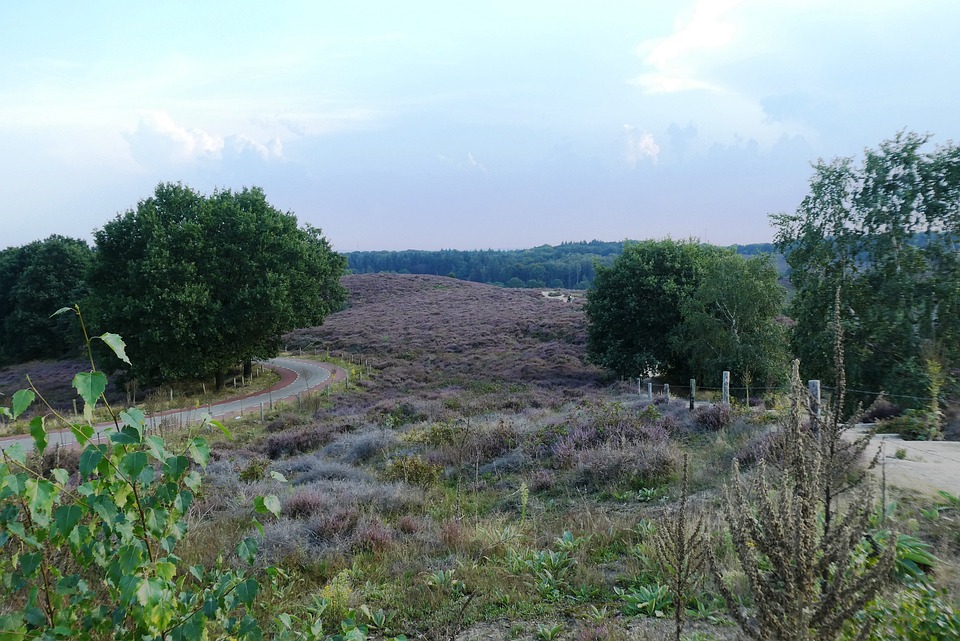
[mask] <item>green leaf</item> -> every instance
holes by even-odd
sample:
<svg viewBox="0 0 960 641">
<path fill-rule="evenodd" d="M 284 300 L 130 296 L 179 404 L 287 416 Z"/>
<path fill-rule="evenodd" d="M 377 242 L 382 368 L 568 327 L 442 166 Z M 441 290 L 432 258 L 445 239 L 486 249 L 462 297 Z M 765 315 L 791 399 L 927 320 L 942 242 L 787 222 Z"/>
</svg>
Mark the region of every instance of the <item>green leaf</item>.
<svg viewBox="0 0 960 641">
<path fill-rule="evenodd" d="M 259 586 L 255 578 L 250 578 L 238 584 L 234 592 L 240 602 L 248 607 L 251 606 L 256 598 Z"/>
<path fill-rule="evenodd" d="M 130 361 L 125 353 L 125 343 L 119 335 L 112 333 L 104 333 L 99 338 L 110 347 L 119 359 L 129 365 Z"/>
<path fill-rule="evenodd" d="M 220 429 L 221 431 L 228 439 L 233 440 L 233 436 L 229 429 L 220 421 L 212 418 L 208 419 L 208 421 L 210 424 Z"/>
<path fill-rule="evenodd" d="M 132 483 L 147 464 L 147 457 L 146 453 L 139 451 L 126 453 L 120 460 L 119 467 L 128 477 Z"/>
<path fill-rule="evenodd" d="M 44 416 L 37 416 L 30 420 L 29 426 L 30 432 L 34 439 L 36 451 L 41 454 L 45 451 L 47 444 Z"/>
<path fill-rule="evenodd" d="M 209 459 L 210 455 L 209 447 L 205 440 L 201 438 L 193 438 L 189 446 L 189 452 L 194 461 L 204 468 L 205 468 Z"/>
<path fill-rule="evenodd" d="M 3 448 L 3 452 L 11 459 L 21 465 L 25 465 L 26 457 L 26 453 L 21 443 L 15 443 L 6 448 Z"/>
<path fill-rule="evenodd" d="M 270 513 L 279 518 L 281 509 L 281 505 L 279 499 L 274 495 L 268 495 L 255 497 L 254 502 L 255 512 L 263 514 Z"/>
<path fill-rule="evenodd" d="M 242 540 L 236 547 L 236 552 L 239 558 L 248 564 L 252 565 L 255 561 L 259 546 L 257 541 L 255 538 L 249 537 Z"/>
<path fill-rule="evenodd" d="M 14 393 L 12 400 L 12 404 L 13 418 L 16 419 L 30 406 L 35 399 L 35 395 L 33 391 L 28 389 L 21 389 Z"/>
<path fill-rule="evenodd" d="M 54 510 L 53 516 L 54 522 L 57 528 L 63 536 L 68 536 L 83 516 L 84 512 L 83 508 L 78 505 L 75 504 L 71 505 L 61 505 Z"/>
<path fill-rule="evenodd" d="M 92 425 L 88 424 L 70 424 L 71 431 L 81 446 L 85 446 L 91 439 L 94 433 L 94 429 Z"/>
<path fill-rule="evenodd" d="M 56 481 L 60 486 L 65 487 L 69 482 L 69 473 L 65 469 L 59 468 L 54 468 L 51 473 Z"/>
<path fill-rule="evenodd" d="M 79 462 L 79 470 L 81 478 L 86 478 L 97 466 L 103 458 L 103 452 L 100 448 L 94 447 L 90 447 L 83 450 L 80 455 Z"/>
<path fill-rule="evenodd" d="M 142 440 L 142 432 L 133 427 L 125 426 L 118 432 L 112 432 L 110 435 L 110 440 L 116 444 L 125 445 L 139 445 Z"/>
<path fill-rule="evenodd" d="M 278 481 L 282 483 L 287 483 L 288 481 L 285 476 L 281 473 L 277 471 L 271 471 L 270 473 L 271 477 Z"/>
<path fill-rule="evenodd" d="M 56 493 L 55 486 L 45 479 L 29 479 L 26 483 L 26 497 L 30 509 L 31 517 L 35 525 L 45 527 L 49 524 L 54 500 Z"/>
<path fill-rule="evenodd" d="M 107 385 L 107 376 L 101 372 L 80 372 L 76 374 L 73 380 L 73 385 L 86 404 L 92 408 L 96 405 L 97 400 L 105 390 Z"/>
<path fill-rule="evenodd" d="M 163 468 L 163 474 L 173 480 L 178 480 L 189 468 L 189 459 L 184 456 L 181 455 L 177 456 L 171 456 L 164 461 Z"/>
<path fill-rule="evenodd" d="M 66 312 L 76 312 L 76 309 L 72 307 L 62 307 L 49 316 L 52 318 Z"/>
<path fill-rule="evenodd" d="M 142 433 L 146 421 L 145 413 L 136 407 L 131 407 L 121 412 L 119 417 L 124 425 L 135 428 Z"/>
</svg>

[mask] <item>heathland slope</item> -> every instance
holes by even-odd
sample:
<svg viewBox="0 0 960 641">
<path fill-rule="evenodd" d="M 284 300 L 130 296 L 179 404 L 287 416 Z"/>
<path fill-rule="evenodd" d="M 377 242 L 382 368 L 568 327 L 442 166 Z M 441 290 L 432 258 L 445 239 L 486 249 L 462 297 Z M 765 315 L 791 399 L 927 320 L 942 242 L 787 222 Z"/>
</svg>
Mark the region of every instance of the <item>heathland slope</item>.
<svg viewBox="0 0 960 641">
<path fill-rule="evenodd" d="M 600 380 L 601 370 L 585 365 L 586 321 L 579 297 L 570 302 L 546 299 L 539 291 L 501 288 L 444 277 L 424 275 L 367 274 L 344 276 L 342 283 L 348 291 L 349 308 L 330 316 L 322 327 L 296 331 L 286 338 L 291 347 L 315 347 L 346 352 L 367 358 L 386 378 L 382 383 L 395 383 L 409 389 L 417 383 L 445 379 L 451 384 L 463 384 L 491 379 L 508 382 L 538 383 L 548 386 L 594 385 Z"/>
</svg>

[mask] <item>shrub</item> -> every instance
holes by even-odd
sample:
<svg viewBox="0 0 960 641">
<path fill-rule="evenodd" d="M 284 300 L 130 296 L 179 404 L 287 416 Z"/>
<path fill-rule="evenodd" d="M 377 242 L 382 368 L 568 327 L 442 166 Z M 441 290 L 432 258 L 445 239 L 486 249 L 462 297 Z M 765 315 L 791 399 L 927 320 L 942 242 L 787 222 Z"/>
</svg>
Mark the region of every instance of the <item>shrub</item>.
<svg viewBox="0 0 960 641">
<path fill-rule="evenodd" d="M 727 427 L 732 424 L 735 415 L 730 406 L 722 404 L 714 404 L 707 406 L 702 406 L 694 410 L 693 419 L 696 424 L 701 427 L 711 431 L 716 431 Z"/>
<path fill-rule="evenodd" d="M 908 409 L 900 416 L 880 421 L 877 426 L 878 431 L 898 433 L 906 440 L 936 440 L 940 434 L 938 417 L 924 410 Z"/>
<path fill-rule="evenodd" d="M 437 482 L 443 470 L 441 466 L 432 464 L 422 459 L 418 456 L 401 456 L 388 461 L 383 473 L 384 478 L 389 481 L 402 481 L 409 484 L 427 487 Z"/>
<path fill-rule="evenodd" d="M 268 457 L 274 460 L 286 456 L 313 451 L 329 443 L 341 430 L 340 426 L 324 425 L 317 425 L 311 427 L 281 432 L 270 435 L 265 441 L 262 447 Z"/>
<path fill-rule="evenodd" d="M 284 412 L 268 423 L 265 428 L 267 432 L 273 433 L 286 430 L 291 427 L 299 426 L 304 424 L 305 418 L 301 415 L 290 412 Z"/>
<path fill-rule="evenodd" d="M 903 410 L 899 407 L 891 402 L 881 393 L 874 402 L 864 412 L 860 419 L 864 423 L 874 423 L 903 415 Z"/>
</svg>

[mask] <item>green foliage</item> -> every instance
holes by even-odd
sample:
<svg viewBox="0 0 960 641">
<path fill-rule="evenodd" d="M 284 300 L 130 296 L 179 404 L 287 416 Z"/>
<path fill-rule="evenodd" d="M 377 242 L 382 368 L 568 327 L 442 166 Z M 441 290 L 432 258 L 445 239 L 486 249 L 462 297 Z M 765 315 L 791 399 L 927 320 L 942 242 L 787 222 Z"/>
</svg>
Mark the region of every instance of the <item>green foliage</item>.
<svg viewBox="0 0 960 641">
<path fill-rule="evenodd" d="M 401 456 L 391 459 L 386 465 L 383 472 L 384 478 L 389 481 L 402 481 L 409 484 L 427 487 L 437 482 L 443 470 L 442 466 L 429 463 L 418 456 Z"/>
<path fill-rule="evenodd" d="M 260 584 L 240 570 L 227 569 L 221 559 L 215 567 L 185 566 L 174 550 L 186 533 L 185 516 L 201 483 L 197 467 L 204 467 L 210 454 L 203 439 L 191 438 L 181 451 L 170 450 L 161 438 L 147 434 L 143 413 L 132 410 L 116 414 L 116 430 L 110 433 L 108 444 L 86 443 L 80 455 L 78 477 L 72 479 L 66 470 L 54 469 L 45 477 L 28 465 L 23 449 L 15 445 L 4 450 L 0 469 L 0 579 L 14 606 L 0 616 L 0 639 L 95 639 L 99 638 L 204 639 L 212 631 L 239 639 L 261 639 L 263 633 L 251 612 Z M 95 371 L 77 377 L 77 386 L 89 406 L 95 405 L 105 386 Z M 256 538 L 242 540 L 236 552 L 243 561 L 253 562 L 257 549 Z M 37 417 L 34 434 L 36 451 L 41 457 L 47 445 L 43 417 Z M 32 400 L 29 394 L 19 394 L 14 411 L 20 414 Z"/>
<path fill-rule="evenodd" d="M 899 434 L 906 440 L 936 440 L 940 435 L 939 420 L 925 409 L 908 409 L 901 416 L 895 417 L 878 422 L 877 427 L 878 431 Z"/>
<path fill-rule="evenodd" d="M 79 350 L 83 340 L 75 325 L 67 319 L 53 317 L 55 311 L 67 300 L 77 304 L 88 294 L 87 271 L 93 259 L 93 253 L 87 243 L 81 240 L 54 235 L 44 240 L 0 251 L 0 363 L 21 362 L 33 359 L 58 358 Z"/>
<path fill-rule="evenodd" d="M 747 259 L 728 251 L 690 241 L 682 242 L 666 240 L 624 245 L 624 250 L 611 267 L 599 267 L 593 290 L 589 290 L 585 310 L 588 317 L 588 357 L 622 376 L 641 377 L 653 373 L 690 375 L 707 384 L 718 384 L 722 370 L 733 371 L 749 384 L 752 380 L 771 385 L 779 379 L 786 359 L 784 331 L 774 318 L 781 313 L 785 293 L 777 281 L 777 271 L 765 255 Z"/>
<path fill-rule="evenodd" d="M 867 637 L 868 641 L 885 641 L 889 639 L 896 639 L 904 641 L 951 641 L 960 637 L 960 613 L 944 591 L 936 589 L 924 581 L 919 581 L 892 595 L 880 598 L 870 603 L 858 617 L 858 621 L 870 620 L 873 625 L 872 633 Z M 851 628 L 845 638 L 852 639 L 857 637 Z"/>
<path fill-rule="evenodd" d="M 699 285 L 690 297 L 681 302 L 682 329 L 675 337 L 677 349 L 686 354 L 688 375 L 707 385 L 719 386 L 723 370 L 731 371 L 749 387 L 753 381 L 769 387 L 782 380 L 787 361 L 785 328 L 775 319 L 783 310 L 785 291 L 778 281 L 778 273 L 767 255 L 747 259 L 732 253 L 708 255 Z"/>
<path fill-rule="evenodd" d="M 673 599 L 669 587 L 664 584 L 640 585 L 628 590 L 616 588 L 616 592 L 623 602 L 623 610 L 625 614 L 635 616 L 664 617 L 673 609 Z"/>
<path fill-rule="evenodd" d="M 91 274 L 94 314 L 99 324 L 119 329 L 130 341 L 130 351 L 137 356 L 133 374 L 142 381 L 216 377 L 221 384 L 224 370 L 238 363 L 277 354 L 281 332 L 321 323 L 325 316 L 341 307 L 346 295 L 338 282 L 346 261 L 332 250 L 318 229 L 298 229 L 296 217 L 270 206 L 260 188 L 218 191 L 207 198 L 182 185 L 160 184 L 152 197 L 104 225 L 95 235 L 97 249 Z"/>
<path fill-rule="evenodd" d="M 922 398 L 940 383 L 931 380 L 924 353 L 935 343 L 948 371 L 960 355 L 960 299 L 955 294 L 960 278 L 960 256 L 955 247 L 960 225 L 960 172 L 956 172 L 960 148 L 952 143 L 927 151 L 928 136 L 904 132 L 866 152 L 858 167 L 851 157 L 816 163 L 809 192 L 794 214 L 773 215 L 777 243 L 792 269 L 790 277 L 796 289 L 789 313 L 797 321 L 791 337 L 794 353 L 804 362 L 805 378 L 834 379 L 834 369 L 828 354 L 833 332 L 829 321 L 834 290 L 842 289 L 843 329 L 848 337 L 847 380 L 852 388 L 900 394 Z"/>
<path fill-rule="evenodd" d="M 608 368 L 620 375 L 633 378 L 645 376 L 652 372 L 669 373 L 685 367 L 685 359 L 676 338 L 682 323 L 681 304 L 693 294 L 701 280 L 706 256 L 718 250 L 703 247 L 692 241 L 681 242 L 664 240 L 625 245 L 622 253 L 611 267 L 599 267 L 593 290 L 589 291 L 585 308 L 588 320 L 588 357 L 593 362 Z"/>
</svg>

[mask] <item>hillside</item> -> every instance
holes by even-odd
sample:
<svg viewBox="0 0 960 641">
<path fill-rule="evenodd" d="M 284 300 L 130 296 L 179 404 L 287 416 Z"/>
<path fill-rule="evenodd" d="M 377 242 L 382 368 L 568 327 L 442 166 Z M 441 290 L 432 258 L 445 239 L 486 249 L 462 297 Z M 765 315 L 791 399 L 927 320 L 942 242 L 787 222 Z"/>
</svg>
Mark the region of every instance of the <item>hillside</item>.
<svg viewBox="0 0 960 641">
<path fill-rule="evenodd" d="M 501 288 L 439 276 L 387 274 L 348 275 L 341 280 L 349 293 L 349 309 L 330 316 L 322 327 L 295 331 L 284 339 L 292 349 L 317 347 L 364 357 L 378 370 L 382 381 L 412 390 L 418 385 L 475 384 L 487 380 L 544 385 L 548 387 L 596 385 L 602 371 L 585 365 L 586 322 L 580 293 L 570 303 L 545 298 L 539 291 Z"/>
</svg>

